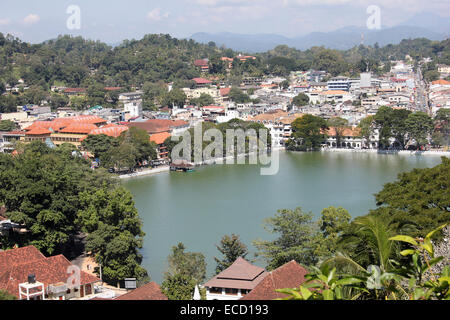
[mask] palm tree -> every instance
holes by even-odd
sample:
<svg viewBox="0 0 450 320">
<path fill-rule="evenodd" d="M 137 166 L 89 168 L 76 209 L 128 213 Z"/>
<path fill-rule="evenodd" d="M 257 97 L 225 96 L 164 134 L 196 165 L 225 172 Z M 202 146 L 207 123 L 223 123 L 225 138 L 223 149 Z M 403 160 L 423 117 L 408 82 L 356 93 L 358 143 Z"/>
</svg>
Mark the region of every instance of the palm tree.
<svg viewBox="0 0 450 320">
<path fill-rule="evenodd" d="M 335 256 L 323 262 L 321 266 L 337 267 L 338 272 L 358 276 L 363 276 L 367 277 L 367 287 L 375 289 L 374 293 L 378 297 L 383 286 L 389 285 L 390 281 L 394 276 L 391 272 L 395 267 L 391 259 L 398 256 L 398 244 L 388 239 L 396 235 L 395 230 L 387 222 L 376 216 L 366 216 L 356 219 L 353 223 L 353 232 L 345 236 L 339 244 L 347 253 L 338 252 Z M 403 292 L 404 290 L 398 287 L 399 291 Z"/>
</svg>

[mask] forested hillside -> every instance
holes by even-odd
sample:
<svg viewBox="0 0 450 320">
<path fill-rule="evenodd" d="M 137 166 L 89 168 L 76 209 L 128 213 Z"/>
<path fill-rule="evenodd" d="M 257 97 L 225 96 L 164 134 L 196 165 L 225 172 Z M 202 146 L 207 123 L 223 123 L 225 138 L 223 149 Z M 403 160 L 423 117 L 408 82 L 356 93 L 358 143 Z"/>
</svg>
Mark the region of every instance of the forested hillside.
<svg viewBox="0 0 450 320">
<path fill-rule="evenodd" d="M 390 60 L 404 59 L 408 54 L 416 63 L 426 57 L 433 58 L 432 62 L 425 64 L 422 71 L 432 79 L 439 63 L 450 64 L 450 39 L 440 42 L 426 39 L 404 40 L 398 45 L 377 46 L 358 46 L 346 51 L 333 50 L 322 47 L 315 47 L 302 51 L 282 45 L 270 51 L 256 55 L 256 59 L 249 59 L 243 62 L 235 58 L 239 53 L 225 48 L 219 48 L 212 42 L 208 44 L 199 44 L 192 40 L 179 40 L 167 35 L 146 35 L 142 40 L 126 40 L 120 45 L 114 48 L 98 41 L 87 40 L 80 37 L 63 36 L 38 44 L 29 44 L 9 35 L 0 34 L 0 93 L 4 93 L 7 85 L 16 86 L 21 78 L 28 88 L 13 95 L 0 95 L 0 112 L 8 112 L 15 111 L 16 106 L 32 103 L 36 104 L 47 100 L 52 107 L 68 106 L 69 100 L 66 96 L 50 93 L 50 86 L 78 87 L 87 88 L 88 98 L 81 101 L 70 101 L 70 105 L 77 109 L 107 101 L 117 102 L 117 97 L 112 94 L 105 96 L 104 87 L 121 87 L 125 91 L 136 87 L 143 88 L 147 95 L 161 95 L 165 83 L 174 82 L 175 87 L 184 87 L 193 85 L 189 80 L 201 76 L 214 76 L 233 85 L 239 84 L 244 76 L 262 76 L 266 75 L 287 76 L 291 71 L 315 69 L 328 71 L 332 76 L 343 75 L 355 77 L 369 66 L 370 70 L 380 74 L 390 70 Z M 193 64 L 196 59 L 209 59 L 209 74 L 202 74 L 200 69 Z M 224 56 L 234 58 L 232 71 L 227 71 L 227 63 L 219 59 Z"/>
</svg>

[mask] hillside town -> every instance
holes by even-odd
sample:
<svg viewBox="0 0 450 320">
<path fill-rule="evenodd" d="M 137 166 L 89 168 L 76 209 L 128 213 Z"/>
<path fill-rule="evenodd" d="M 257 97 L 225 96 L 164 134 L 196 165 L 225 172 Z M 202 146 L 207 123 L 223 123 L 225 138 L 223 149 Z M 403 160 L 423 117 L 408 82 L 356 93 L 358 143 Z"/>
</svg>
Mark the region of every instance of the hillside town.
<svg viewBox="0 0 450 320">
<path fill-rule="evenodd" d="M 419 252 L 419 243 L 431 243 L 430 237 L 448 224 L 448 158 L 442 157 L 442 164 L 437 164 L 436 157 L 449 156 L 450 65 L 439 63 L 450 58 L 442 54 L 449 42 L 429 43 L 427 49 L 441 52 L 429 58 L 417 53 L 405 54 L 402 48 L 415 40 L 407 40 L 397 47 L 385 46 L 383 55 L 376 47 L 355 47 L 360 57 L 353 59 L 353 50 L 342 52 L 321 48 L 305 53 L 280 46 L 269 52 L 254 55 L 159 35 L 149 35 L 138 41 L 125 42 L 116 48 L 78 38 L 62 37 L 36 48 L 9 37 L 4 39 L 16 54 L 4 50 L 9 67 L 0 70 L 0 147 L 0 300 L 130 300 L 217 300 L 236 301 L 311 298 L 329 301 L 331 285 L 339 288 L 332 295 L 341 301 L 345 286 L 370 282 L 366 270 L 372 262 L 370 233 L 378 227 L 385 243 L 391 243 L 407 223 L 419 227 L 407 230 L 417 245 L 407 252 L 417 260 L 420 254 L 431 255 L 435 264 L 441 262 L 428 247 Z M 244 170 L 235 176 L 228 171 L 212 182 L 199 167 L 209 162 L 195 162 L 195 142 L 185 161 L 177 162 L 172 156 L 178 140 L 186 132 L 191 133 L 198 129 L 268 130 L 267 151 L 286 150 L 289 158 L 280 165 L 287 167 L 296 156 L 317 157 L 301 159 L 277 180 L 259 180 L 260 176 L 253 175 L 254 185 L 244 185 Z M 266 230 L 281 237 L 273 241 L 253 240 L 259 264 L 250 258 L 248 249 L 235 234 L 224 236 L 216 247 L 225 258 L 214 258 L 218 268 L 207 275 L 205 257 L 201 252 L 186 252 L 179 233 L 194 234 L 202 244 L 217 240 L 205 237 L 205 230 L 224 226 L 229 229 L 212 232 L 217 236 L 229 231 L 232 216 L 249 231 L 257 229 L 260 217 Z M 352 279 L 330 267 L 317 268 L 324 260 L 341 258 L 340 249 L 359 262 L 351 262 L 357 269 Z M 308 213 L 300 208 L 278 210 L 274 218 L 267 217 L 275 200 L 288 202 L 285 194 L 309 209 L 308 201 L 317 200 L 323 212 Z M 373 201 L 361 197 L 359 186 L 353 187 L 353 161 L 360 161 L 358 181 L 365 188 L 368 180 L 373 182 L 366 191 L 372 197 L 377 188 L 387 183 Z M 355 299 L 397 298 L 398 294 L 361 286 L 357 288 Z M 374 261 L 390 272 L 396 272 L 390 264 L 398 248 L 389 245 L 386 261 Z M 399 153 L 413 156 L 430 155 L 417 171 L 418 162 L 395 158 Z M 167 255 L 167 261 L 148 255 L 149 241 Z M 60 46 L 82 60 L 84 66 L 69 66 L 65 51 Z M 343 198 L 362 201 L 361 208 L 344 209 Z M 433 286 L 434 297 L 449 297 L 447 279 L 447 287 Z M 346 184 L 355 188 L 342 195 L 338 193 L 343 181 L 337 174 L 345 174 Z M 419 278 L 398 273 L 394 280 L 409 284 Z M 382 163 L 372 171 L 369 158 L 353 159 L 373 154 Z M 251 138 L 246 137 L 244 149 L 232 156 L 250 155 Z M 320 281 L 326 285 L 310 292 L 303 286 Z M 146 175 L 164 179 L 134 182 L 133 178 Z M 146 269 L 154 264 L 164 267 L 152 270 L 152 277 L 162 277 L 162 281 L 153 280 Z M 178 237 L 168 256 L 161 237 L 173 244 Z M 223 144 L 212 161 L 223 162 Z M 147 220 L 144 233 L 143 217 L 150 219 L 155 211 L 161 220 Z M 196 176 L 201 182 L 176 188 L 180 181 L 192 183 Z M 353 158 L 317 158 L 324 155 L 357 156 Z M 332 194 L 336 190 L 337 202 L 318 195 Z M 344 247 L 339 240 L 350 238 L 354 243 Z M 361 53 L 370 49 L 376 58 L 367 58 Z M 321 170 L 320 160 L 332 165 L 328 170 Z M 218 188 L 227 178 L 232 187 Z M 397 161 L 384 173 L 387 161 Z M 212 225 L 202 224 L 215 214 Z M 29 57 L 43 55 L 39 63 Z M 449 273 L 446 267 L 433 273 Z M 400 180 L 389 184 L 397 173 Z M 326 207 L 326 201 L 340 205 Z M 400 175 L 408 167 L 414 171 Z M 372 173 L 375 178 L 366 178 L 365 173 Z M 407 193 L 407 199 L 394 198 Z M 203 140 L 198 149 L 206 150 Z M 316 179 L 324 172 L 324 181 Z M 299 172 L 312 175 L 298 177 Z"/>
<path fill-rule="evenodd" d="M 336 146 L 335 130 L 329 129 L 326 147 L 333 148 L 339 147 L 355 149 L 375 149 L 379 146 L 376 132 L 369 141 L 365 141 L 358 133 L 358 125 L 363 118 L 375 115 L 381 106 L 412 111 L 424 111 L 433 118 L 440 109 L 450 108 L 450 81 L 444 80 L 449 74 L 448 66 L 439 66 L 442 79 L 426 83 L 420 73 L 420 69 L 415 71 L 410 60 L 392 61 L 391 71 L 377 78 L 369 71 L 361 73 L 359 78 L 333 77 L 325 70 L 315 70 L 292 72 L 289 77 L 270 77 L 244 78 L 240 86 L 236 87 L 227 86 L 225 82 L 201 77 L 192 79 L 195 84 L 193 88 L 182 88 L 186 98 L 182 105 L 162 106 L 156 111 L 143 110 L 143 91 L 124 92 L 118 87 L 105 87 L 105 91 L 118 91 L 118 100 L 116 108 L 105 108 L 99 105 L 86 107 L 84 111 L 74 110 L 70 106 L 56 108 L 43 101 L 41 105 L 17 106 L 17 112 L 5 113 L 0 115 L 2 121 L 12 121 L 15 125 L 15 130 L 0 133 L 0 151 L 5 152 L 13 152 L 13 141 L 29 142 L 39 140 L 53 146 L 69 143 L 82 150 L 81 143 L 88 135 L 104 135 L 116 137 L 131 127 L 137 127 L 145 130 L 150 136 L 150 140 L 158 145 L 158 159 L 166 159 L 167 155 L 160 149 L 166 139 L 173 135 L 177 135 L 201 122 L 223 123 L 236 119 L 261 123 L 271 132 L 272 147 L 283 148 L 291 137 L 292 132 L 291 123 L 303 115 L 310 114 L 328 119 L 339 117 L 348 121 L 348 127 L 345 133 L 346 143 L 340 146 Z M 73 88 L 55 87 L 51 90 L 70 97 L 86 95 L 86 88 Z M 190 102 L 205 96 L 213 101 L 211 105 L 192 105 Z M 203 72 L 208 71 L 208 60 L 195 60 L 194 64 Z M 232 89 L 248 97 L 249 102 L 236 102 L 236 95 L 230 96 Z M 307 102 L 295 104 L 294 98 L 301 94 L 307 97 Z M 5 95 L 14 94 L 19 88 L 7 86 Z M 245 61 L 256 57 L 239 55 L 237 59 Z M 228 67 L 232 69 L 232 59 L 221 58 L 229 62 Z M 167 91 L 173 90 L 170 82 L 167 86 Z M 27 85 L 21 82 L 23 90 L 27 90 Z M 87 151 L 82 154 L 92 157 Z"/>
</svg>

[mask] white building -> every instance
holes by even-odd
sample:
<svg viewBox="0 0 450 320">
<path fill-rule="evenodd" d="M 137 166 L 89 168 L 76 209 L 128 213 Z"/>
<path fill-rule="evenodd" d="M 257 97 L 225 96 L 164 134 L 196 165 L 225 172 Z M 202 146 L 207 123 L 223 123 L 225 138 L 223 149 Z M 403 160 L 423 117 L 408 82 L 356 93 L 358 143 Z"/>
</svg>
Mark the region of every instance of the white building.
<svg viewBox="0 0 450 320">
<path fill-rule="evenodd" d="M 231 266 L 214 277 L 203 285 L 206 289 L 206 300 L 238 300 L 242 298 L 257 286 L 268 274 L 266 270 L 260 267 L 251 264 L 243 258 L 238 258 Z"/>
<path fill-rule="evenodd" d="M 138 100 L 140 101 L 134 101 L 125 103 L 124 106 L 124 112 L 126 115 L 126 117 L 133 118 L 142 116 L 143 112 L 142 103 L 142 101 Z"/>
</svg>

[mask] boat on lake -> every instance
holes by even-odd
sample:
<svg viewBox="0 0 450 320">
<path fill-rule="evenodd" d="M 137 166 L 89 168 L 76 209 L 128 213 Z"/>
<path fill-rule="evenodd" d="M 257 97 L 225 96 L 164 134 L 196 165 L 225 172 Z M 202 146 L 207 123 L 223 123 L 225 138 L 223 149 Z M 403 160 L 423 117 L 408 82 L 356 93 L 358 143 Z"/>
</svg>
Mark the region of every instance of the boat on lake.
<svg viewBox="0 0 450 320">
<path fill-rule="evenodd" d="M 170 169 L 171 171 L 180 172 L 194 172 L 194 165 L 190 163 L 181 161 L 177 162 L 172 162 L 170 165 Z"/>
</svg>

